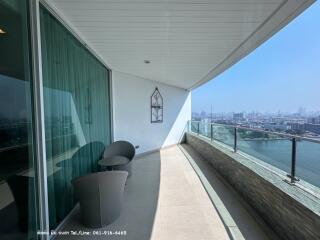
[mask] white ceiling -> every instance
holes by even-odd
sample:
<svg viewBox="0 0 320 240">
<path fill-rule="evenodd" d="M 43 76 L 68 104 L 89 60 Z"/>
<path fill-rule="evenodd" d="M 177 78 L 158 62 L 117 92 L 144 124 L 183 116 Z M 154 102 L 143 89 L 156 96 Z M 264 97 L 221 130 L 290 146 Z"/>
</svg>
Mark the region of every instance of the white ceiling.
<svg viewBox="0 0 320 240">
<path fill-rule="evenodd" d="M 114 71 L 118 71 L 180 87 L 186 89 L 192 89 L 210 80 L 232 65 L 257 47 L 285 25 L 311 4 L 314 0 L 171 0 L 50 0 L 51 4 L 62 17 Z M 151 64 L 145 64 L 143 60 L 150 60 Z"/>
</svg>

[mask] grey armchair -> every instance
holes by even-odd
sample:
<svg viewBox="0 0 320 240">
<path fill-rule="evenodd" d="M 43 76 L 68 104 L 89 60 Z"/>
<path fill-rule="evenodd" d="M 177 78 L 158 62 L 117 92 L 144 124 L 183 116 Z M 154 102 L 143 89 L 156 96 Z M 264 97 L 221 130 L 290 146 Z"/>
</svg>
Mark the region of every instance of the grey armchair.
<svg viewBox="0 0 320 240">
<path fill-rule="evenodd" d="M 77 178 L 73 182 L 74 187 L 80 203 L 80 208 L 82 219 L 82 224 L 87 227 L 92 228 L 101 228 L 115 221 L 120 215 L 122 208 L 124 188 L 128 173 L 124 171 L 106 171 L 91 174 Z"/>
<path fill-rule="evenodd" d="M 131 174 L 131 169 L 132 161 L 135 155 L 135 148 L 130 142 L 124 141 L 116 141 L 106 147 L 104 153 L 104 158 L 110 158 L 116 156 L 122 156 L 127 158 L 130 160 L 129 163 L 122 165 L 120 165 L 113 167 L 113 170 L 118 170 L 127 171 L 128 173 L 128 178 Z"/>
</svg>

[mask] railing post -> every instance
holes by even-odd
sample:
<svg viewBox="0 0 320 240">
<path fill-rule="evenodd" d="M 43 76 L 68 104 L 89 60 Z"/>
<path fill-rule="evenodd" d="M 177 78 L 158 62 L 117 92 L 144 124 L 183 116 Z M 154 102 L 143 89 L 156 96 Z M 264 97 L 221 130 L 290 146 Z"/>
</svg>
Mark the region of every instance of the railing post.
<svg viewBox="0 0 320 240">
<path fill-rule="evenodd" d="M 198 122 L 197 133 L 198 135 L 200 132 L 200 122 Z"/>
<path fill-rule="evenodd" d="M 210 127 L 210 136 L 212 142 L 213 140 L 213 126 L 211 122 Z"/>
<path fill-rule="evenodd" d="M 299 179 L 295 177 L 296 163 L 296 138 L 294 138 L 296 137 L 292 138 L 292 145 L 291 162 L 291 175 L 288 176 L 291 178 L 291 183 L 293 183 L 297 181 L 299 181 Z"/>
<path fill-rule="evenodd" d="M 234 127 L 234 152 L 237 152 L 237 127 Z"/>
</svg>

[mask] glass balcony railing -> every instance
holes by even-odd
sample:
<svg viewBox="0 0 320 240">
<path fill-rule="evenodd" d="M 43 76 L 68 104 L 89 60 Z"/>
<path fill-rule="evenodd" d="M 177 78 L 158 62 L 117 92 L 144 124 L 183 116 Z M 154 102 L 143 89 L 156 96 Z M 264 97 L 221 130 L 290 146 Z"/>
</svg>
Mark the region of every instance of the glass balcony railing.
<svg viewBox="0 0 320 240">
<path fill-rule="evenodd" d="M 207 138 L 211 141 L 217 141 L 232 149 L 234 152 L 238 152 L 254 158 L 268 165 L 281 170 L 285 172 L 290 179 L 291 183 L 295 183 L 301 179 L 306 182 L 320 188 L 320 140 L 293 135 L 248 128 L 244 127 L 211 123 L 207 123 L 195 121 L 190 121 L 188 129 L 189 131 Z"/>
</svg>

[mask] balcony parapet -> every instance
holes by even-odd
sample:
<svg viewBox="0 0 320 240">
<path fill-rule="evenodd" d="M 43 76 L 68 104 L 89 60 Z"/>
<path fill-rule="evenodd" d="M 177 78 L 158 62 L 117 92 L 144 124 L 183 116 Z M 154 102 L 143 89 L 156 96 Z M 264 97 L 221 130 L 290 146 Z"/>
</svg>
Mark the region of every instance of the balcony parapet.
<svg viewBox="0 0 320 240">
<path fill-rule="evenodd" d="M 286 179 L 286 174 L 280 170 L 264 165 L 252 158 L 247 157 L 234 151 L 233 150 L 207 138 L 193 133 L 186 133 L 186 142 L 214 167 L 233 187 L 257 212 L 274 230 L 278 234 L 285 239 L 320 239 L 320 194 L 317 188 L 312 188 L 308 189 L 298 184 L 291 184 Z"/>
</svg>

